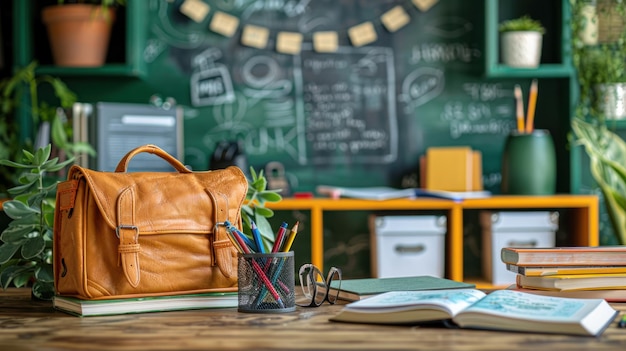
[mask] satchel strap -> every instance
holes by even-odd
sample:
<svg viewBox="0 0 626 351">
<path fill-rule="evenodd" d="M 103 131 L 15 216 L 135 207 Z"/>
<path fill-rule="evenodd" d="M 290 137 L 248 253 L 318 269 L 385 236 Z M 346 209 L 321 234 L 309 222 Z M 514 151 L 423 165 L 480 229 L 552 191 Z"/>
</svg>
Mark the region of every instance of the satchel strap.
<svg viewBox="0 0 626 351">
<path fill-rule="evenodd" d="M 214 223 L 216 223 L 213 230 L 214 236 L 214 240 L 212 244 L 214 249 L 214 256 L 215 262 L 224 276 L 228 278 L 237 275 L 233 267 L 233 252 L 234 248 L 231 241 L 228 237 L 226 231 L 226 226 L 217 224 L 229 221 L 229 207 L 228 196 L 220 193 L 215 194 L 209 189 L 204 189 L 214 203 L 215 213 Z"/>
<path fill-rule="evenodd" d="M 162 149 L 155 145 L 148 144 L 146 145 L 140 146 L 130 151 L 121 159 L 116 168 L 114 172 L 127 172 L 129 161 L 135 156 L 140 153 L 150 153 L 160 157 L 165 160 L 176 169 L 179 173 L 191 173 L 192 171 L 187 168 L 178 160 Z"/>
<path fill-rule="evenodd" d="M 130 186 L 122 191 L 117 200 L 117 221 L 116 234 L 120 240 L 118 248 L 119 259 L 126 278 L 131 286 L 136 288 L 139 284 L 140 280 L 140 273 L 139 258 L 140 246 L 138 241 L 139 237 L 139 230 L 136 225 L 135 214 L 135 193 Z"/>
</svg>

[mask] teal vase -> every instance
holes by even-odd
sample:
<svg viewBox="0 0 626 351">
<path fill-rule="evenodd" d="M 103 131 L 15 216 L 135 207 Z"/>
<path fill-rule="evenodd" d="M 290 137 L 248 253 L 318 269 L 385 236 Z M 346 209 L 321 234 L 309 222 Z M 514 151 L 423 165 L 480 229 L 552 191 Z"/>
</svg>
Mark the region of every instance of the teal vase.
<svg viewBox="0 0 626 351">
<path fill-rule="evenodd" d="M 554 195 L 556 187 L 556 159 L 554 145 L 551 135 L 548 130 L 536 130 L 531 133 L 522 133 L 515 131 L 508 136 L 505 143 L 502 162 L 502 177 L 501 190 L 503 194 L 516 195 Z"/>
</svg>

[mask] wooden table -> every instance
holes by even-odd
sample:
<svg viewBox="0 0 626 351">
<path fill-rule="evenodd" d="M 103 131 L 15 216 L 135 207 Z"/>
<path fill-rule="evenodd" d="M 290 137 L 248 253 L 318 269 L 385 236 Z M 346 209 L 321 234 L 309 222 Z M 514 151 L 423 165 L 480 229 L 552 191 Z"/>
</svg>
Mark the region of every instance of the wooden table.
<svg viewBox="0 0 626 351">
<path fill-rule="evenodd" d="M 384 350 L 592 350 L 596 351 L 623 349 L 626 344 L 626 329 L 618 329 L 615 322 L 598 338 L 593 337 L 451 329 L 440 327 L 382 326 L 336 323 L 327 321 L 342 306 L 326 304 L 319 308 L 297 308 L 297 312 L 281 314 L 255 314 L 239 313 L 234 308 L 215 310 L 204 310 L 80 318 L 53 310 L 50 302 L 31 301 L 29 289 L 9 289 L 0 295 L 0 350 L 14 351 L 35 350 L 152 350 Z M 626 309 L 625 305 L 614 305 L 619 309 Z"/>
</svg>

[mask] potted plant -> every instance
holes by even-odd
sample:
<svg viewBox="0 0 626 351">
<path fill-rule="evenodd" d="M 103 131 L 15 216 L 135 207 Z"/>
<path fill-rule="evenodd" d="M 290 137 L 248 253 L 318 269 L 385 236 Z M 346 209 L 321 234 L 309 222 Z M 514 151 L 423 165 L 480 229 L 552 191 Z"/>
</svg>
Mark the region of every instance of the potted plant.
<svg viewBox="0 0 626 351">
<path fill-rule="evenodd" d="M 32 293 L 34 297 L 41 299 L 50 299 L 54 294 L 52 264 L 52 240 L 54 213 L 54 199 L 57 183 L 46 184 L 46 173 L 59 171 L 72 163 L 73 159 L 60 162 L 58 157 L 50 158 L 52 148 L 49 143 L 46 147 L 39 149 L 32 153 L 23 149 L 21 161 L 17 162 L 4 159 L 0 159 L 0 165 L 22 170 L 19 180 L 19 185 L 9 189 L 12 199 L 3 203 L 3 211 L 11 220 L 8 226 L 0 235 L 0 284 L 4 290 L 11 285 L 18 287 L 32 285 Z"/>
<path fill-rule="evenodd" d="M 626 245 L 626 169 L 626 143 L 618 134 L 609 129 L 606 118 L 626 118 L 625 107 L 611 106 L 612 102 L 625 102 L 624 92 L 619 93 L 626 82 L 626 28 L 622 27 L 619 35 L 612 34 L 610 40 L 600 31 L 598 45 L 590 45 L 581 34 L 587 27 L 589 19 L 584 9 L 590 4 L 587 0 L 570 0 L 572 17 L 572 60 L 577 73 L 577 79 L 580 95 L 578 99 L 572 124 L 574 142 L 583 146 L 590 161 L 590 171 L 605 206 L 611 225 L 608 229 L 619 244 Z M 608 13 L 616 13 L 622 16 L 626 13 L 626 1 L 603 0 L 597 4 L 598 21 L 602 21 Z"/>
<path fill-rule="evenodd" d="M 95 67 L 103 65 L 105 61 L 110 38 L 111 28 L 115 18 L 115 6 L 125 5 L 126 0 L 80 0 L 66 4 L 64 0 L 59 0 L 59 4 L 44 7 L 42 11 L 42 19 L 47 28 L 51 48 L 55 64 L 59 66 L 82 67 Z"/>
<path fill-rule="evenodd" d="M 33 295 L 38 298 L 49 298 L 52 291 L 50 251 L 52 219 L 56 178 L 50 174 L 62 169 L 73 161 L 73 155 L 79 152 L 96 153 L 88 143 L 71 143 L 71 128 L 68 122 L 63 120 L 60 110 L 70 108 L 76 100 L 76 95 L 58 78 L 48 75 L 38 75 L 36 71 L 37 63 L 33 62 L 28 65 L 16 70 L 14 75 L 0 81 L 0 171 L 1 183 L 0 196 L 5 198 L 2 202 L 3 215 L 8 217 L 8 223 L 0 235 L 0 285 L 4 288 L 12 284 L 18 287 L 30 284 L 33 290 Z M 52 141 L 45 146 L 33 151 L 34 143 L 30 138 L 21 141 L 18 135 L 18 122 L 16 114 L 18 106 L 29 106 L 23 112 L 30 118 L 28 126 L 21 125 L 22 128 L 33 128 L 40 132 L 49 130 L 49 135 L 38 134 Z M 50 87 L 58 101 L 58 105 L 39 99 L 39 93 Z M 8 184 L 17 184 L 13 188 Z M 42 124 L 49 127 L 41 128 Z"/>
<path fill-rule="evenodd" d="M 499 29 L 501 42 L 501 52 L 502 62 L 510 67 L 523 68 L 534 68 L 538 66 L 541 58 L 542 40 L 542 36 L 545 32 L 545 29 L 539 21 L 534 20 L 527 16 L 504 21 L 499 25 Z"/>
<path fill-rule="evenodd" d="M 95 151 L 90 145 L 83 143 L 74 143 L 70 142 L 71 127 L 67 121 L 63 121 L 57 108 L 68 109 L 76 102 L 76 95 L 65 84 L 61 79 L 50 75 L 40 75 L 36 74 L 37 62 L 32 62 L 26 66 L 19 69 L 10 77 L 0 80 L 0 159 L 16 160 L 20 157 L 22 148 L 32 150 L 34 142 L 31 138 L 20 140 L 18 133 L 17 106 L 28 106 L 24 113 L 30 118 L 29 125 L 21 128 L 34 128 L 34 130 L 50 130 L 49 135 L 45 135 L 44 139 L 50 139 L 55 149 L 60 150 L 70 157 L 79 152 L 86 152 L 93 155 Z M 6 195 L 6 188 L 8 184 L 15 184 L 17 180 L 14 171 L 5 167 L 0 167 L 0 199 Z M 39 100 L 39 92 L 45 88 L 51 88 L 53 94 L 58 100 L 58 105 Z M 48 142 L 43 141 L 44 146 Z M 42 125 L 47 126 L 41 129 Z"/>
<path fill-rule="evenodd" d="M 592 109 L 595 109 L 598 115 L 608 119 L 619 119 L 626 118 L 626 56 L 621 52 L 609 47 L 604 46 L 601 50 L 592 52 L 592 62 L 589 63 L 590 68 L 585 74 L 591 75 L 588 79 L 592 86 Z"/>
</svg>

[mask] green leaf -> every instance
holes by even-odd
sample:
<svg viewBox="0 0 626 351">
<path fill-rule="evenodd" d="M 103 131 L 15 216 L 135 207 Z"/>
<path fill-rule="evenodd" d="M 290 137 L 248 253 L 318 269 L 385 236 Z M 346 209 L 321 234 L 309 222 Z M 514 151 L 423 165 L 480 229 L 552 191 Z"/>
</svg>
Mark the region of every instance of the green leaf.
<svg viewBox="0 0 626 351">
<path fill-rule="evenodd" d="M 12 243 L 8 243 L 6 242 L 1 245 L 0 246 L 0 265 L 2 265 L 8 262 L 15 254 L 18 250 L 20 246 Z"/>
<path fill-rule="evenodd" d="M 264 200 L 262 201 L 271 202 L 278 202 L 282 200 L 282 196 L 279 193 L 275 192 L 276 190 L 274 191 L 262 191 L 257 194 L 258 198 Z"/>
<path fill-rule="evenodd" d="M 21 244 L 28 238 L 28 236 L 33 230 L 32 226 L 25 226 L 21 225 L 15 226 L 11 225 L 3 231 L 0 237 L 1 240 L 6 243 Z"/>
<path fill-rule="evenodd" d="M 12 220 L 7 227 L 22 226 L 35 226 L 39 224 L 39 215 L 35 213 L 27 215 L 26 215 L 19 218 L 15 219 Z"/>
<path fill-rule="evenodd" d="M 3 289 L 7 289 L 10 285 L 16 273 L 16 271 L 18 272 L 24 269 L 18 266 L 11 266 L 3 269 L 3 270 L 0 274 L 0 285 L 1 285 Z"/>
<path fill-rule="evenodd" d="M 52 121 L 51 134 L 52 141 L 61 149 L 66 149 L 68 145 L 68 136 L 60 119 L 57 115 Z"/>
<path fill-rule="evenodd" d="M 33 154 L 27 150 L 22 150 L 22 153 L 24 157 L 25 162 L 27 162 L 32 165 L 33 164 L 34 156 L 35 158 L 34 154 Z"/>
<path fill-rule="evenodd" d="M 19 183 L 21 184 L 30 186 L 30 185 L 34 184 L 39 180 L 40 176 L 41 175 L 37 173 L 23 172 L 18 179 Z"/>
<path fill-rule="evenodd" d="M 42 165 L 49 159 L 51 151 L 51 146 L 49 143 L 46 147 L 37 149 L 34 155 L 33 164 L 34 165 L 38 167 Z"/>
<path fill-rule="evenodd" d="M 260 178 L 256 180 L 251 184 L 251 186 L 252 188 L 259 192 L 264 191 L 266 188 L 267 184 L 267 180 L 264 178 Z"/>
<path fill-rule="evenodd" d="M 37 281 L 33 284 L 32 291 L 33 295 L 38 298 L 44 300 L 49 300 L 53 298 L 55 294 L 54 286 L 52 282 Z"/>
<path fill-rule="evenodd" d="M 16 186 L 12 188 L 8 189 L 9 194 L 10 194 L 14 196 L 31 190 L 29 189 L 34 187 L 34 184 L 23 184 L 25 185 Z"/>
<path fill-rule="evenodd" d="M 256 207 L 255 209 L 255 213 L 257 216 L 258 217 L 259 215 L 267 218 L 271 217 L 274 215 L 274 211 L 268 208 L 262 207 Z"/>
<path fill-rule="evenodd" d="M 47 282 L 52 282 L 54 281 L 53 274 L 53 269 L 52 265 L 40 265 L 36 271 L 35 272 L 35 276 L 38 281 Z"/>
<path fill-rule="evenodd" d="M 63 162 L 57 164 L 53 166 L 46 167 L 45 170 L 49 172 L 55 172 L 65 168 L 66 166 L 70 165 L 74 162 L 75 158 L 73 157 Z"/>
<path fill-rule="evenodd" d="M 16 287 L 22 287 L 27 285 L 30 281 L 32 277 L 32 272 L 29 270 L 21 272 L 20 272 L 13 275 L 13 285 Z"/>
<path fill-rule="evenodd" d="M 24 169 L 33 168 L 33 166 L 19 163 L 5 159 L 0 159 L 0 165 L 9 166 L 9 167 L 18 168 Z"/>
<path fill-rule="evenodd" d="M 13 219 L 21 218 L 22 217 L 34 213 L 38 213 L 37 209 L 34 209 L 19 201 L 10 200 L 3 203 L 3 210 L 6 214 L 8 216 Z"/>
<path fill-rule="evenodd" d="M 31 259 L 37 256 L 42 253 L 45 248 L 45 242 L 42 236 L 38 235 L 30 238 L 24 243 L 21 249 L 21 254 L 24 259 Z"/>
</svg>

